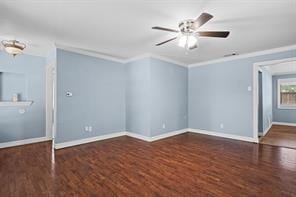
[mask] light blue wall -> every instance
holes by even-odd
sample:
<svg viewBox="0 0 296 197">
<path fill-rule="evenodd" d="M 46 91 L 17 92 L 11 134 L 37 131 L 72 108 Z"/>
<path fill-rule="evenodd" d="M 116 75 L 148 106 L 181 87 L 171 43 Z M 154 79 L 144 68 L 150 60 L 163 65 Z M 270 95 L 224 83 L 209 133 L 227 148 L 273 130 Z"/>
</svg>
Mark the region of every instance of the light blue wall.
<svg viewBox="0 0 296 197">
<path fill-rule="evenodd" d="M 56 142 L 58 143 L 90 137 L 124 131 L 125 129 L 125 69 L 124 65 L 119 63 L 100 59 L 58 49 L 57 52 L 57 129 Z M 93 132 L 85 132 L 84 127 L 89 125 L 93 127 Z M 69 91 L 73 93 L 73 97 L 66 97 L 66 92 Z"/>
<path fill-rule="evenodd" d="M 263 116 L 263 120 L 262 118 L 263 124 L 263 131 L 264 131 L 269 128 L 272 123 L 272 91 L 272 75 L 267 71 L 263 69 L 262 72 L 262 97 Z"/>
<path fill-rule="evenodd" d="M 27 100 L 28 96 L 27 97 L 27 92 L 26 90 L 28 85 L 27 82 L 26 76 L 24 73 L 4 72 L 0 72 L 0 96 L 0 100 L 6 101 L 10 101 L 12 99 L 12 95 L 16 93 L 18 93 L 18 98 L 21 100 Z"/>
<path fill-rule="evenodd" d="M 151 58 L 147 58 L 129 63 L 127 65 L 78 54 L 58 49 L 57 54 L 57 131 L 56 142 L 58 143 L 122 131 L 126 130 L 148 136 L 153 136 L 189 127 L 193 128 L 232 134 L 243 136 L 252 137 L 252 92 L 247 91 L 247 87 L 252 85 L 253 63 L 272 60 L 294 57 L 296 56 L 296 50 L 236 60 L 187 69 L 173 64 Z M 49 60 L 44 58 L 26 55 L 21 55 L 13 58 L 5 53 L 0 53 L 0 82 L 6 86 L 1 88 L 1 98 L 8 99 L 12 89 L 19 91 L 24 99 L 33 100 L 34 104 L 29 108 L 25 114 L 19 114 L 18 110 L 5 108 L 0 110 L 0 142 L 4 142 L 45 136 L 45 65 Z M 274 110 L 274 121 L 284 121 L 278 117 L 288 118 L 288 122 L 295 122 L 296 113 L 283 115 L 282 110 L 279 116 Z M 89 125 L 93 127 L 93 132 L 85 132 L 84 127 Z M 74 97 L 65 97 L 66 90 L 72 92 Z M 224 123 L 224 128 L 220 128 L 220 123 Z M 11 84 L 10 89 L 4 84 Z M 55 51 L 52 56 L 55 58 Z M 166 125 L 165 129 L 161 126 Z"/>
<path fill-rule="evenodd" d="M 26 139 L 40 137 L 44 137 L 46 133 L 45 128 L 45 68 L 46 62 L 45 58 L 28 55 L 19 55 L 14 58 L 4 52 L 0 52 L 0 71 L 2 78 L 0 82 L 0 99 L 5 100 L 11 100 L 13 93 L 21 93 L 20 98 L 24 100 L 31 100 L 34 102 L 32 106 L 28 107 L 25 113 L 21 115 L 18 111 L 18 108 L 10 107 L 0 108 L 0 143 Z"/>
<path fill-rule="evenodd" d="M 154 136 L 172 131 L 188 128 L 187 122 L 188 96 L 188 84 L 188 72 L 187 68 L 183 67 L 177 65 L 152 58 L 151 61 L 151 83 L 150 87 L 151 101 L 151 136 Z M 165 124 L 165 128 L 163 128 L 163 124 Z"/>
<path fill-rule="evenodd" d="M 195 67 L 190 68 L 188 77 L 189 81 L 188 87 L 189 95 L 188 99 L 189 128 L 201 129 L 229 134 L 239 135 L 240 136 L 253 137 L 253 106 L 252 101 L 253 95 L 252 91 L 247 90 L 248 86 L 253 86 L 253 65 L 255 62 L 259 62 L 294 57 L 296 56 L 296 50 L 290 51 L 241 59 Z M 224 128 L 220 128 L 220 123 L 224 123 Z"/>
<path fill-rule="evenodd" d="M 273 121 L 276 122 L 277 122 L 296 123 L 296 109 L 279 109 L 277 106 L 277 92 L 278 88 L 277 83 L 278 79 L 289 78 L 296 78 L 296 74 L 288 74 L 286 75 L 281 75 L 273 76 L 272 78 L 273 90 Z"/>
<path fill-rule="evenodd" d="M 131 62 L 125 65 L 58 49 L 57 52 L 57 93 L 58 97 L 57 102 L 57 131 L 56 142 L 58 143 L 127 130 L 127 131 L 140 134 L 146 136 L 152 136 L 181 129 L 187 128 L 187 69 L 173 64 L 149 58 L 139 60 Z M 89 125 L 93 127 L 93 132 L 85 132 L 84 127 Z M 73 92 L 73 97 L 65 97 L 67 91 Z M 166 123 L 166 128 L 162 128 L 162 123 Z"/>
<path fill-rule="evenodd" d="M 127 105 L 126 113 L 127 111 L 126 127 L 128 131 L 147 136 L 154 136 L 169 132 L 187 128 L 187 82 L 187 68 L 152 58 L 146 58 L 141 60 L 135 61 L 127 64 L 127 76 L 126 97 Z M 163 128 L 163 124 L 165 124 L 165 128 Z"/>
<path fill-rule="evenodd" d="M 147 136 L 150 136 L 150 59 L 148 58 L 143 59 L 131 62 L 125 65 L 126 67 L 126 126 L 126 130 L 130 132 L 136 133 Z"/>
<path fill-rule="evenodd" d="M 58 92 L 58 112 L 57 139 L 58 143 L 126 130 L 147 136 L 153 136 L 189 127 L 249 137 L 253 136 L 252 119 L 252 92 L 246 89 L 253 84 L 253 63 L 292 57 L 296 56 L 296 51 L 291 51 L 242 59 L 187 69 L 173 64 L 151 58 L 147 58 L 131 62 L 125 65 L 96 58 L 65 51 L 58 49 L 57 54 Z M 88 133 L 83 130 L 86 125 L 92 125 L 94 132 Z M 66 90 L 73 92 L 73 97 L 65 97 Z M 223 122 L 224 128 L 219 127 Z M 167 128 L 162 128 L 164 123 Z M 270 102 L 264 103 L 268 106 Z M 270 114 L 268 110 L 265 114 Z"/>
</svg>

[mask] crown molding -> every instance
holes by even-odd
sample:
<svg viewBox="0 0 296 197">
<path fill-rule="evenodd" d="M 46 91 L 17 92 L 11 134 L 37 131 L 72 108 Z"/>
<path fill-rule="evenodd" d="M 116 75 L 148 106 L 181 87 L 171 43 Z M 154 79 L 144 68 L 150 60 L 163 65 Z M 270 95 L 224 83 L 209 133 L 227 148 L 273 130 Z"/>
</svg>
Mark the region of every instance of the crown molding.
<svg viewBox="0 0 296 197">
<path fill-rule="evenodd" d="M 248 53 L 243 54 L 235 56 L 219 58 L 217 59 L 201 62 L 190 64 L 188 64 L 155 54 L 150 53 L 146 53 L 130 58 L 120 58 L 104 54 L 97 52 L 93 52 L 69 46 L 59 44 L 55 44 L 55 48 L 64 50 L 80 54 L 98 58 L 115 62 L 122 63 L 120 64 L 125 64 L 142 59 L 148 58 L 152 58 L 160 60 L 166 62 L 189 68 L 208 65 L 211 64 L 224 62 L 241 59 L 251 57 L 270 54 L 275 53 L 282 52 L 290 50 L 294 50 L 296 49 L 296 45 L 293 45 L 282 47 L 259 51 Z M 42 57 L 47 57 L 47 55 L 43 53 L 39 53 L 35 51 L 28 51 L 24 50 L 24 54 L 25 54 Z M 0 48 L 1 51 L 4 48 Z"/>
<path fill-rule="evenodd" d="M 145 54 L 138 55 L 131 58 L 127 58 L 124 62 L 125 64 L 128 63 L 139 60 L 147 58 L 151 58 L 151 54 L 147 53 L 143 53 Z"/>
<path fill-rule="evenodd" d="M 125 61 L 125 63 L 129 63 L 135 61 L 147 58 L 151 58 L 163 61 L 174 64 L 179 65 L 177 66 L 187 67 L 187 64 L 168 58 L 154 54 L 150 53 L 146 53 L 144 54 L 130 58 Z"/>
<path fill-rule="evenodd" d="M 296 49 L 296 45 L 291 45 L 289 46 L 288 46 L 276 48 L 265 50 L 248 53 L 243 54 L 235 56 L 227 57 L 220 58 L 218 59 L 207 61 L 191 64 L 188 65 L 189 68 L 203 66 L 211 64 L 219 63 L 224 62 L 241 59 L 258 56 L 271 54 L 274 53 L 282 52 L 291 50 L 295 50 Z"/>
<path fill-rule="evenodd" d="M 55 44 L 56 48 L 80 54 L 88 56 L 95 57 L 102 59 L 111 61 L 121 63 L 125 63 L 125 60 L 123 59 L 114 57 L 97 52 L 93 52 L 85 50 L 72 47 L 58 44 Z"/>
<path fill-rule="evenodd" d="M 186 67 L 187 69 L 188 66 L 189 65 L 175 60 L 172 60 L 172 59 L 157 55 L 153 54 L 151 54 L 151 58 L 157 59 L 163 61 L 174 64 L 184 67 Z"/>
<path fill-rule="evenodd" d="M 54 44 L 56 45 L 56 48 L 72 52 L 80 54 L 107 60 L 116 62 L 124 64 L 132 62 L 138 60 L 146 58 L 152 58 L 175 64 L 180 66 L 187 67 L 187 64 L 173 60 L 169 58 L 163 57 L 158 55 L 147 53 L 141 54 L 141 55 L 126 59 L 124 59 L 113 57 L 108 55 L 102 54 L 98 52 L 92 52 L 85 50 L 63 45 L 58 44 Z"/>
<path fill-rule="evenodd" d="M 152 58 L 178 65 L 184 67 L 192 68 L 193 67 L 203 66 L 211 64 L 224 62 L 241 59 L 251 57 L 257 56 L 264 55 L 292 50 L 296 49 L 296 45 L 293 45 L 282 47 L 259 51 L 229 57 L 225 57 L 213 60 L 207 61 L 191 64 L 187 64 L 158 55 L 150 53 L 146 53 L 130 58 L 125 59 L 117 58 L 99 53 L 91 52 L 83 50 L 56 44 L 57 48 L 77 53 L 103 59 L 118 62 L 124 64 L 125 64 L 142 59 L 148 58 Z"/>
<path fill-rule="evenodd" d="M 98 52 L 91 52 L 81 49 L 79 49 L 63 45 L 56 44 L 56 48 L 72 52 L 77 53 L 84 55 L 95 57 L 102 59 L 118 62 L 124 64 L 128 63 L 142 59 L 148 58 L 152 58 L 175 64 L 180 66 L 187 67 L 187 64 L 185 64 L 181 62 L 173 60 L 172 59 L 157 55 L 148 53 L 145 53 L 131 58 L 125 59 L 118 58 L 102 54 Z"/>
</svg>

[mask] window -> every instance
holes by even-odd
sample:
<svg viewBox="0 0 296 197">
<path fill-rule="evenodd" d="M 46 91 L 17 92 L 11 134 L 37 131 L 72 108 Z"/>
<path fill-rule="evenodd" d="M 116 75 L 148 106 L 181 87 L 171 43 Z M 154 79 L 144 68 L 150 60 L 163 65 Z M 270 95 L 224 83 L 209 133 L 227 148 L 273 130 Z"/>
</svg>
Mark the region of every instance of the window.
<svg viewBox="0 0 296 197">
<path fill-rule="evenodd" d="M 278 108 L 291 109 L 295 109 L 296 107 L 296 78 L 289 78 L 285 79 L 279 79 L 278 82 Z"/>
</svg>

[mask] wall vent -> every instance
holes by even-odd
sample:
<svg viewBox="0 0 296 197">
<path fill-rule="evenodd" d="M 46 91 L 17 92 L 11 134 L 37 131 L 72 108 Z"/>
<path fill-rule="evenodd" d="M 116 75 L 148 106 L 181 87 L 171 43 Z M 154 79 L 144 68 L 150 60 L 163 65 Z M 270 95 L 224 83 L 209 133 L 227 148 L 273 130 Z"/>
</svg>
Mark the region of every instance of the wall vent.
<svg viewBox="0 0 296 197">
<path fill-rule="evenodd" d="M 227 57 L 239 55 L 238 53 L 234 52 L 229 54 L 224 55 L 224 57 Z"/>
</svg>

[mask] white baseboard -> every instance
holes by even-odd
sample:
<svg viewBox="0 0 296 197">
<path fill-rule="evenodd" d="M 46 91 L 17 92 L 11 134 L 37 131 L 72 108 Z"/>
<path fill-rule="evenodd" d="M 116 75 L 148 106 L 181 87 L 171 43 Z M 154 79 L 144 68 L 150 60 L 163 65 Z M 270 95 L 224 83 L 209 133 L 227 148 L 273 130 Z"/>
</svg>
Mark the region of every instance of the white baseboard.
<svg viewBox="0 0 296 197">
<path fill-rule="evenodd" d="M 189 128 L 188 131 L 191 132 L 196 133 L 209 135 L 214 136 L 226 138 L 237 140 L 245 141 L 249 142 L 253 142 L 258 143 L 258 139 L 257 139 L 250 137 L 240 136 L 231 134 L 219 133 L 221 132 L 208 131 L 199 129 L 195 129 Z"/>
<path fill-rule="evenodd" d="M 149 137 L 139 134 L 127 131 L 126 130 L 125 134 L 130 137 L 138 139 L 149 142 L 151 142 L 150 137 Z"/>
<path fill-rule="evenodd" d="M 134 133 L 130 132 L 127 131 L 126 134 L 128 136 L 143 140 L 149 142 L 151 142 L 166 138 L 181 134 L 189 131 L 187 130 L 189 129 L 184 129 L 180 130 L 174 131 L 159 135 L 155 136 L 149 137 Z"/>
<path fill-rule="evenodd" d="M 273 125 L 279 125 L 292 126 L 296 126 L 296 123 L 292 123 L 282 122 L 272 122 Z"/>
<path fill-rule="evenodd" d="M 146 136 L 139 134 L 126 131 L 109 134 L 105 135 L 92 137 L 83 139 L 66 142 L 60 143 L 55 144 L 55 149 L 59 149 L 69 147 L 83 144 L 92 142 L 97 141 L 113 138 L 123 136 L 128 136 L 139 139 L 145 141 L 150 142 L 173 136 L 176 135 L 187 132 L 188 131 L 187 129 L 183 129 L 183 130 L 174 131 L 167 133 L 151 137 Z"/>
<path fill-rule="evenodd" d="M 60 143 L 55 144 L 55 149 L 59 149 L 74 146 L 84 144 L 97 141 L 113 138 L 122 136 L 126 135 L 126 132 L 122 131 L 124 132 L 118 132 L 110 134 L 103 135 L 99 136 L 92 137 L 76 140 Z"/>
<path fill-rule="evenodd" d="M 170 137 L 184 133 L 188 132 L 188 129 L 187 128 L 185 129 L 174 131 L 167 133 L 151 137 L 150 138 L 151 141 L 155 141 L 166 138 Z"/>
<path fill-rule="evenodd" d="M 22 140 L 15 141 L 9 142 L 0 143 L 0 148 L 6 148 L 15 146 L 19 146 L 22 145 L 35 143 L 39 142 L 48 141 L 52 139 L 48 137 L 40 137 L 38 138 L 33 138 Z"/>
<path fill-rule="evenodd" d="M 185 129 L 174 131 L 159 135 L 151 137 L 146 136 L 126 131 L 109 134 L 98 136 L 83 139 L 75 140 L 67 142 L 59 143 L 55 144 L 55 149 L 59 149 L 74 146 L 88 143 L 107 139 L 123 136 L 128 136 L 139 139 L 144 141 L 151 142 L 170 137 L 184 133 L 189 132 L 204 134 L 214 136 L 239 140 L 251 142 L 258 142 L 258 139 L 254 139 L 254 138 L 235 135 L 203 130 L 187 128 L 188 129 Z M 2 148 L 21 145 L 39 142 L 50 140 L 51 139 L 47 137 L 44 137 L 40 138 L 36 138 L 18 141 L 4 143 L 0 143 L 0 148 Z"/>
</svg>

